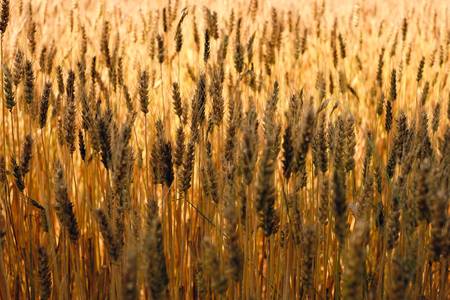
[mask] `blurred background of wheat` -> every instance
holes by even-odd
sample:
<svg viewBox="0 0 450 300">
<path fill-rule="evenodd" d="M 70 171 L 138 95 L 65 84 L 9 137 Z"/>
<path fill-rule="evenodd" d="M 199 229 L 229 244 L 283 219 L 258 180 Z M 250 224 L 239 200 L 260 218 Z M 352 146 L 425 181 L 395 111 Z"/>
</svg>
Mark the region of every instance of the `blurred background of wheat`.
<svg viewBox="0 0 450 300">
<path fill-rule="evenodd" d="M 119 1 L 1 1 L 0 20 L 1 43 L 0 212 L 0 299 L 448 299 L 450 160 L 450 91 L 448 83 L 450 44 L 449 2 L 445 1 L 293 1 Z"/>
</svg>

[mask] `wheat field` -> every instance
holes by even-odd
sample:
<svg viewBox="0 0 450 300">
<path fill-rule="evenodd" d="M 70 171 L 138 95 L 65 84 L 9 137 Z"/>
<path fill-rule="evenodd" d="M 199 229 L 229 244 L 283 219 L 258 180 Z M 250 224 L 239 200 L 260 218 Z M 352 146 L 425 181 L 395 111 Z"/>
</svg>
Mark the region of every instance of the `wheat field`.
<svg viewBox="0 0 450 300">
<path fill-rule="evenodd" d="M 450 88 L 448 81 L 450 66 L 450 3 L 446 1 L 279 0 L 217 1 L 172 0 L 145 1 L 41 0 L 0 0 L 1 120 L 0 139 L 0 299 L 393 299 L 449 299 L 450 209 Z"/>
</svg>

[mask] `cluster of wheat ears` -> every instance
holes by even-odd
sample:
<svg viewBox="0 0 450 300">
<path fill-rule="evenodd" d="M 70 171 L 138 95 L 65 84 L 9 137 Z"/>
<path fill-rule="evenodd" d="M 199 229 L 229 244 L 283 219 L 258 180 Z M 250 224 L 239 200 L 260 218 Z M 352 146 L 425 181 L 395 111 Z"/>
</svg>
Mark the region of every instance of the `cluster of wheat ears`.
<svg viewBox="0 0 450 300">
<path fill-rule="evenodd" d="M 450 190 L 450 33 L 448 1 L 423 1 L 301 1 L 290 5 L 256 0 L 224 3 L 169 0 L 150 4 L 131 1 L 27 1 L 1 0 L 0 15 L 1 50 L 0 203 L 0 299 L 439 299 L 448 299 L 450 238 L 449 200 Z"/>
</svg>

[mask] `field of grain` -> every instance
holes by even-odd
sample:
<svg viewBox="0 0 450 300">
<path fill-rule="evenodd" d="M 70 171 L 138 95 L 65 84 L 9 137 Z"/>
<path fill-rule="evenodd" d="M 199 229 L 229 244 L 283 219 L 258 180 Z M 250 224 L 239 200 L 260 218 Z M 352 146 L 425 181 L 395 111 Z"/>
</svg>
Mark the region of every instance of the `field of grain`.
<svg viewBox="0 0 450 300">
<path fill-rule="evenodd" d="M 369 299 L 449 299 L 450 197 L 450 5 L 449 1 L 271 0 L 210 1 L 176 0 L 141 1 L 47 0 L 0 0 L 0 101 L 0 299 Z"/>
</svg>

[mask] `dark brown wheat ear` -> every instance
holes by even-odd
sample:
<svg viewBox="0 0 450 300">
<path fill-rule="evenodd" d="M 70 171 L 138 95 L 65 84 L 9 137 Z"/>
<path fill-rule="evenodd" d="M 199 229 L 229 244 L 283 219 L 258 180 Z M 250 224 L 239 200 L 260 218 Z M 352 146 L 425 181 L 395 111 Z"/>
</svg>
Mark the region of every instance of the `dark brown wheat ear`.
<svg viewBox="0 0 450 300">
<path fill-rule="evenodd" d="M 3 83 L 3 91 L 5 96 L 5 100 L 6 108 L 11 112 L 14 107 L 16 106 L 16 102 L 14 93 L 13 88 L 13 79 L 10 71 L 8 67 L 4 65 L 3 70 L 4 74 Z"/>
<path fill-rule="evenodd" d="M 55 207 L 58 219 L 64 229 L 68 232 L 70 240 L 75 243 L 77 242 L 80 236 L 80 233 L 77 220 L 74 213 L 74 209 L 73 204 L 70 200 L 67 185 L 65 179 L 63 167 L 58 160 L 55 164 L 55 173 L 54 178 L 56 207 Z"/>
<path fill-rule="evenodd" d="M 113 232 L 112 225 L 111 225 L 108 217 L 102 209 L 98 209 L 94 212 L 98 221 L 100 232 L 103 238 L 109 253 L 109 254 L 114 262 L 115 261 L 119 258 L 120 252 L 118 247 L 116 243 L 115 237 Z"/>
<path fill-rule="evenodd" d="M 9 0 L 2 0 L 1 3 L 0 22 L 0 32 L 3 39 L 4 32 L 5 33 L 9 22 L 10 14 L 10 5 Z"/>
<path fill-rule="evenodd" d="M 169 283 L 169 278 L 167 272 L 166 258 L 165 258 L 163 246 L 162 225 L 158 213 L 158 208 L 157 204 L 153 199 L 148 202 L 147 224 L 144 243 L 145 247 L 146 263 L 147 264 L 146 271 L 147 288 L 154 299 L 162 299 L 166 298 L 167 292 L 167 287 Z"/>
<path fill-rule="evenodd" d="M 40 289 L 40 299 L 50 299 L 52 291 L 52 275 L 50 269 L 49 260 L 47 252 L 44 247 L 39 247 L 38 252 L 38 269 Z"/>
</svg>

